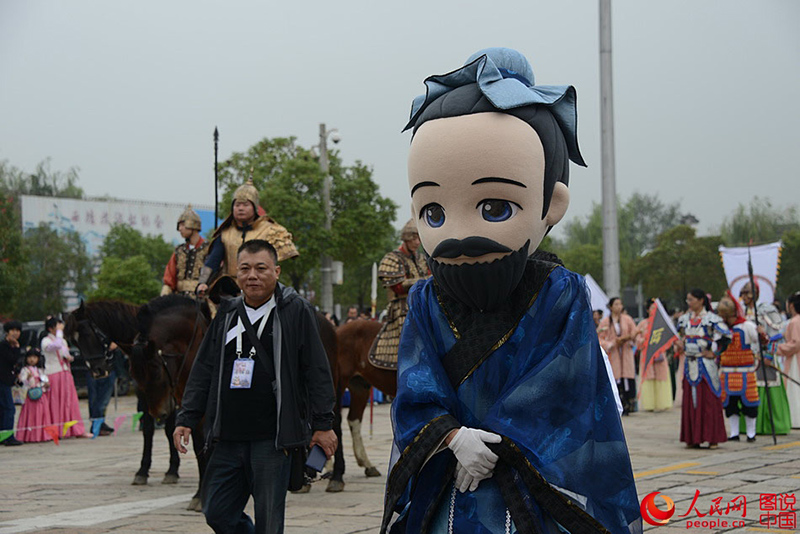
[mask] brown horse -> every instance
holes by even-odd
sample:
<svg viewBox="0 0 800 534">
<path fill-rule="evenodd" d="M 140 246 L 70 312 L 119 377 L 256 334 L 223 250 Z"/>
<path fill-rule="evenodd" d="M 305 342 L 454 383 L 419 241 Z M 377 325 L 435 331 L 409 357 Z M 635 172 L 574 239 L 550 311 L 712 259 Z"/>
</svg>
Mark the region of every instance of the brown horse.
<svg viewBox="0 0 800 534">
<path fill-rule="evenodd" d="M 155 299 L 139 308 L 122 302 L 106 301 L 83 304 L 67 316 L 65 335 L 75 343 L 83 353 L 92 354 L 107 348 L 110 341 L 115 342 L 130 358 L 132 376 L 137 382 L 138 410 L 143 411 L 142 424 L 144 447 L 140 467 L 134 478 L 134 485 L 147 484 L 152 457 L 153 438 L 156 420 L 162 421 L 170 450 L 170 463 L 162 484 L 177 484 L 180 460 L 172 439 L 175 421 L 175 412 L 198 347 L 209 321 L 208 309 L 185 297 L 169 296 Z M 201 479 L 206 466 L 201 452 L 204 444 L 202 428 L 193 431 L 193 441 Z M 201 511 L 199 488 L 187 509 Z"/>
<path fill-rule="evenodd" d="M 337 398 L 341 399 L 346 387 L 350 388 L 350 406 L 347 418 L 351 433 L 355 457 L 359 466 L 364 467 L 366 476 L 380 476 L 380 472 L 373 466 L 366 454 L 361 433 L 361 425 L 363 414 L 369 398 L 370 385 L 391 396 L 396 396 L 397 378 L 397 371 L 378 368 L 371 364 L 368 359 L 369 351 L 382 326 L 380 322 L 359 319 L 341 326 L 337 329 L 338 347 L 335 374 L 336 378 Z M 342 465 L 341 472 L 345 471 Z"/>
</svg>

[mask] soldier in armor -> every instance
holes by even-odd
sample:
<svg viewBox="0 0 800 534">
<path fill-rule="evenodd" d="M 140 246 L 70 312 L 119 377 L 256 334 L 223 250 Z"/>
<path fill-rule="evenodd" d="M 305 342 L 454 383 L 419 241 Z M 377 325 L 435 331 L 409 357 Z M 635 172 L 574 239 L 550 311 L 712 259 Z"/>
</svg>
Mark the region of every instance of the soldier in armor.
<svg viewBox="0 0 800 534">
<path fill-rule="evenodd" d="M 413 217 L 403 228 L 401 232 L 402 244 L 395 250 L 390 251 L 382 258 L 378 270 L 378 276 L 383 286 L 387 289 L 389 301 L 387 308 L 386 321 L 370 351 L 370 361 L 376 366 L 387 369 L 396 369 L 397 355 L 401 331 L 408 309 L 406 298 L 411 287 L 419 280 L 427 278 L 431 275 L 425 258 L 420 249 L 420 237 Z"/>
<path fill-rule="evenodd" d="M 165 269 L 161 294 L 162 296 L 176 293 L 194 298 L 201 270 L 209 250 L 208 244 L 200 234 L 202 228 L 200 218 L 189 204 L 177 221 L 177 229 L 186 242 L 176 247 Z"/>
<path fill-rule="evenodd" d="M 748 321 L 754 321 L 757 307 L 760 334 L 765 337 L 763 347 L 763 354 L 766 365 L 764 369 L 759 369 L 756 375 L 758 394 L 761 401 L 758 407 L 757 424 L 756 429 L 758 434 L 771 434 L 770 412 L 771 410 L 776 434 L 788 434 L 791 427 L 791 417 L 785 387 L 779 372 L 781 363 L 775 357 L 778 342 L 775 338 L 780 334 L 782 327 L 782 318 L 779 311 L 771 302 L 758 302 L 760 291 L 759 285 L 756 280 L 754 291 L 749 281 L 740 290 L 740 298 L 745 310 L 745 316 Z M 769 401 L 764 398 L 768 393 Z M 765 384 L 764 377 L 765 373 L 767 379 Z"/>
<path fill-rule="evenodd" d="M 759 397 L 756 385 L 756 374 L 759 337 L 755 323 L 745 319 L 744 313 L 728 289 L 727 294 L 720 299 L 717 312 L 731 329 L 732 341 L 720 354 L 721 387 L 721 399 L 729 425 L 730 432 L 728 441 L 739 441 L 741 415 L 744 419 L 748 443 L 756 442 L 756 420 L 758 413 Z"/>
<path fill-rule="evenodd" d="M 200 272 L 198 290 L 199 294 L 205 294 L 213 274 L 219 272 L 219 276 L 226 275 L 236 277 L 236 255 L 239 248 L 244 242 L 259 239 L 266 240 L 277 250 L 278 262 L 300 256 L 293 243 L 292 234 L 274 220 L 264 214 L 259 215 L 259 194 L 251 179 L 235 190 L 233 199 L 231 213 L 214 233 L 210 247 L 210 251 Z"/>
</svg>

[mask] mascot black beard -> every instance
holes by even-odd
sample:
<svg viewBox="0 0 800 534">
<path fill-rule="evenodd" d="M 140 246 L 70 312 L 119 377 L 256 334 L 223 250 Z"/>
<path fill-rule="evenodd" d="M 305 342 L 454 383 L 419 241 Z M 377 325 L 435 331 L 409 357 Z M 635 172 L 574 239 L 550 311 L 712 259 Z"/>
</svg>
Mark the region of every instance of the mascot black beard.
<svg viewBox="0 0 800 534">
<path fill-rule="evenodd" d="M 584 278 L 563 268 L 555 257 L 535 251 L 550 228 L 563 218 L 569 202 L 568 182 L 569 160 L 584 166 L 577 142 L 576 92 L 572 86 L 536 86 L 528 59 L 512 49 L 492 48 L 475 53 L 461 69 L 425 80 L 426 94 L 415 99 L 407 129 L 413 130 L 408 169 L 412 208 L 433 275 L 412 288 L 398 356 L 398 394 L 392 405 L 394 441 L 382 528 L 393 533 L 640 532 L 643 525 L 613 385 L 598 342 Z"/>
</svg>

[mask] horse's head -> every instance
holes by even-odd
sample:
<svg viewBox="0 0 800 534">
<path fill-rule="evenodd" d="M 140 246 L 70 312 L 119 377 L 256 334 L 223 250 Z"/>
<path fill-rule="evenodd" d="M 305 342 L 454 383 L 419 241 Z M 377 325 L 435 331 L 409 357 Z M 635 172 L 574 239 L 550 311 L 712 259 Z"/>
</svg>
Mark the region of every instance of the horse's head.
<svg viewBox="0 0 800 534">
<path fill-rule="evenodd" d="M 100 378 L 107 376 L 110 371 L 109 346 L 110 342 L 107 337 L 91 320 L 82 300 L 80 306 L 65 316 L 64 336 L 71 345 L 78 347 L 84 360 L 87 364 L 93 377 Z"/>
<path fill-rule="evenodd" d="M 180 403 L 186 381 L 198 347 L 207 327 L 206 317 L 192 300 L 183 297 L 169 296 L 159 298 L 141 307 L 137 315 L 139 326 L 139 332 L 131 354 L 131 372 L 145 398 L 150 414 L 158 420 L 163 420 L 173 413 Z"/>
<path fill-rule="evenodd" d="M 131 363 L 131 374 L 136 382 L 140 392 L 144 395 L 149 413 L 159 422 L 163 422 L 177 407 L 174 396 L 174 387 L 170 378 L 175 375 L 174 363 L 170 363 L 171 357 L 165 358 L 163 351 L 155 341 L 141 335 L 133 345 L 130 359 Z"/>
</svg>

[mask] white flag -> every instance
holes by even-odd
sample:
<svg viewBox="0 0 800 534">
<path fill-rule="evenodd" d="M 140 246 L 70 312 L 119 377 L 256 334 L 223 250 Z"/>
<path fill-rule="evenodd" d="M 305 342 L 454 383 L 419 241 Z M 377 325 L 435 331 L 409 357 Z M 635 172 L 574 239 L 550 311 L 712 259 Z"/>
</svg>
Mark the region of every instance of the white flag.
<svg viewBox="0 0 800 534">
<path fill-rule="evenodd" d="M 599 285 L 588 272 L 585 276 L 585 282 L 590 294 L 591 305 L 593 310 L 602 310 L 605 317 L 609 313 L 608 306 L 608 297 Z"/>
<path fill-rule="evenodd" d="M 754 278 L 759 286 L 759 297 L 758 302 L 773 302 L 778 277 L 782 242 L 749 247 L 752 260 Z M 748 267 L 748 247 L 739 247 L 731 248 L 720 246 L 719 249 L 728 285 L 734 295 L 738 296 L 741 289 L 749 280 Z"/>
</svg>

